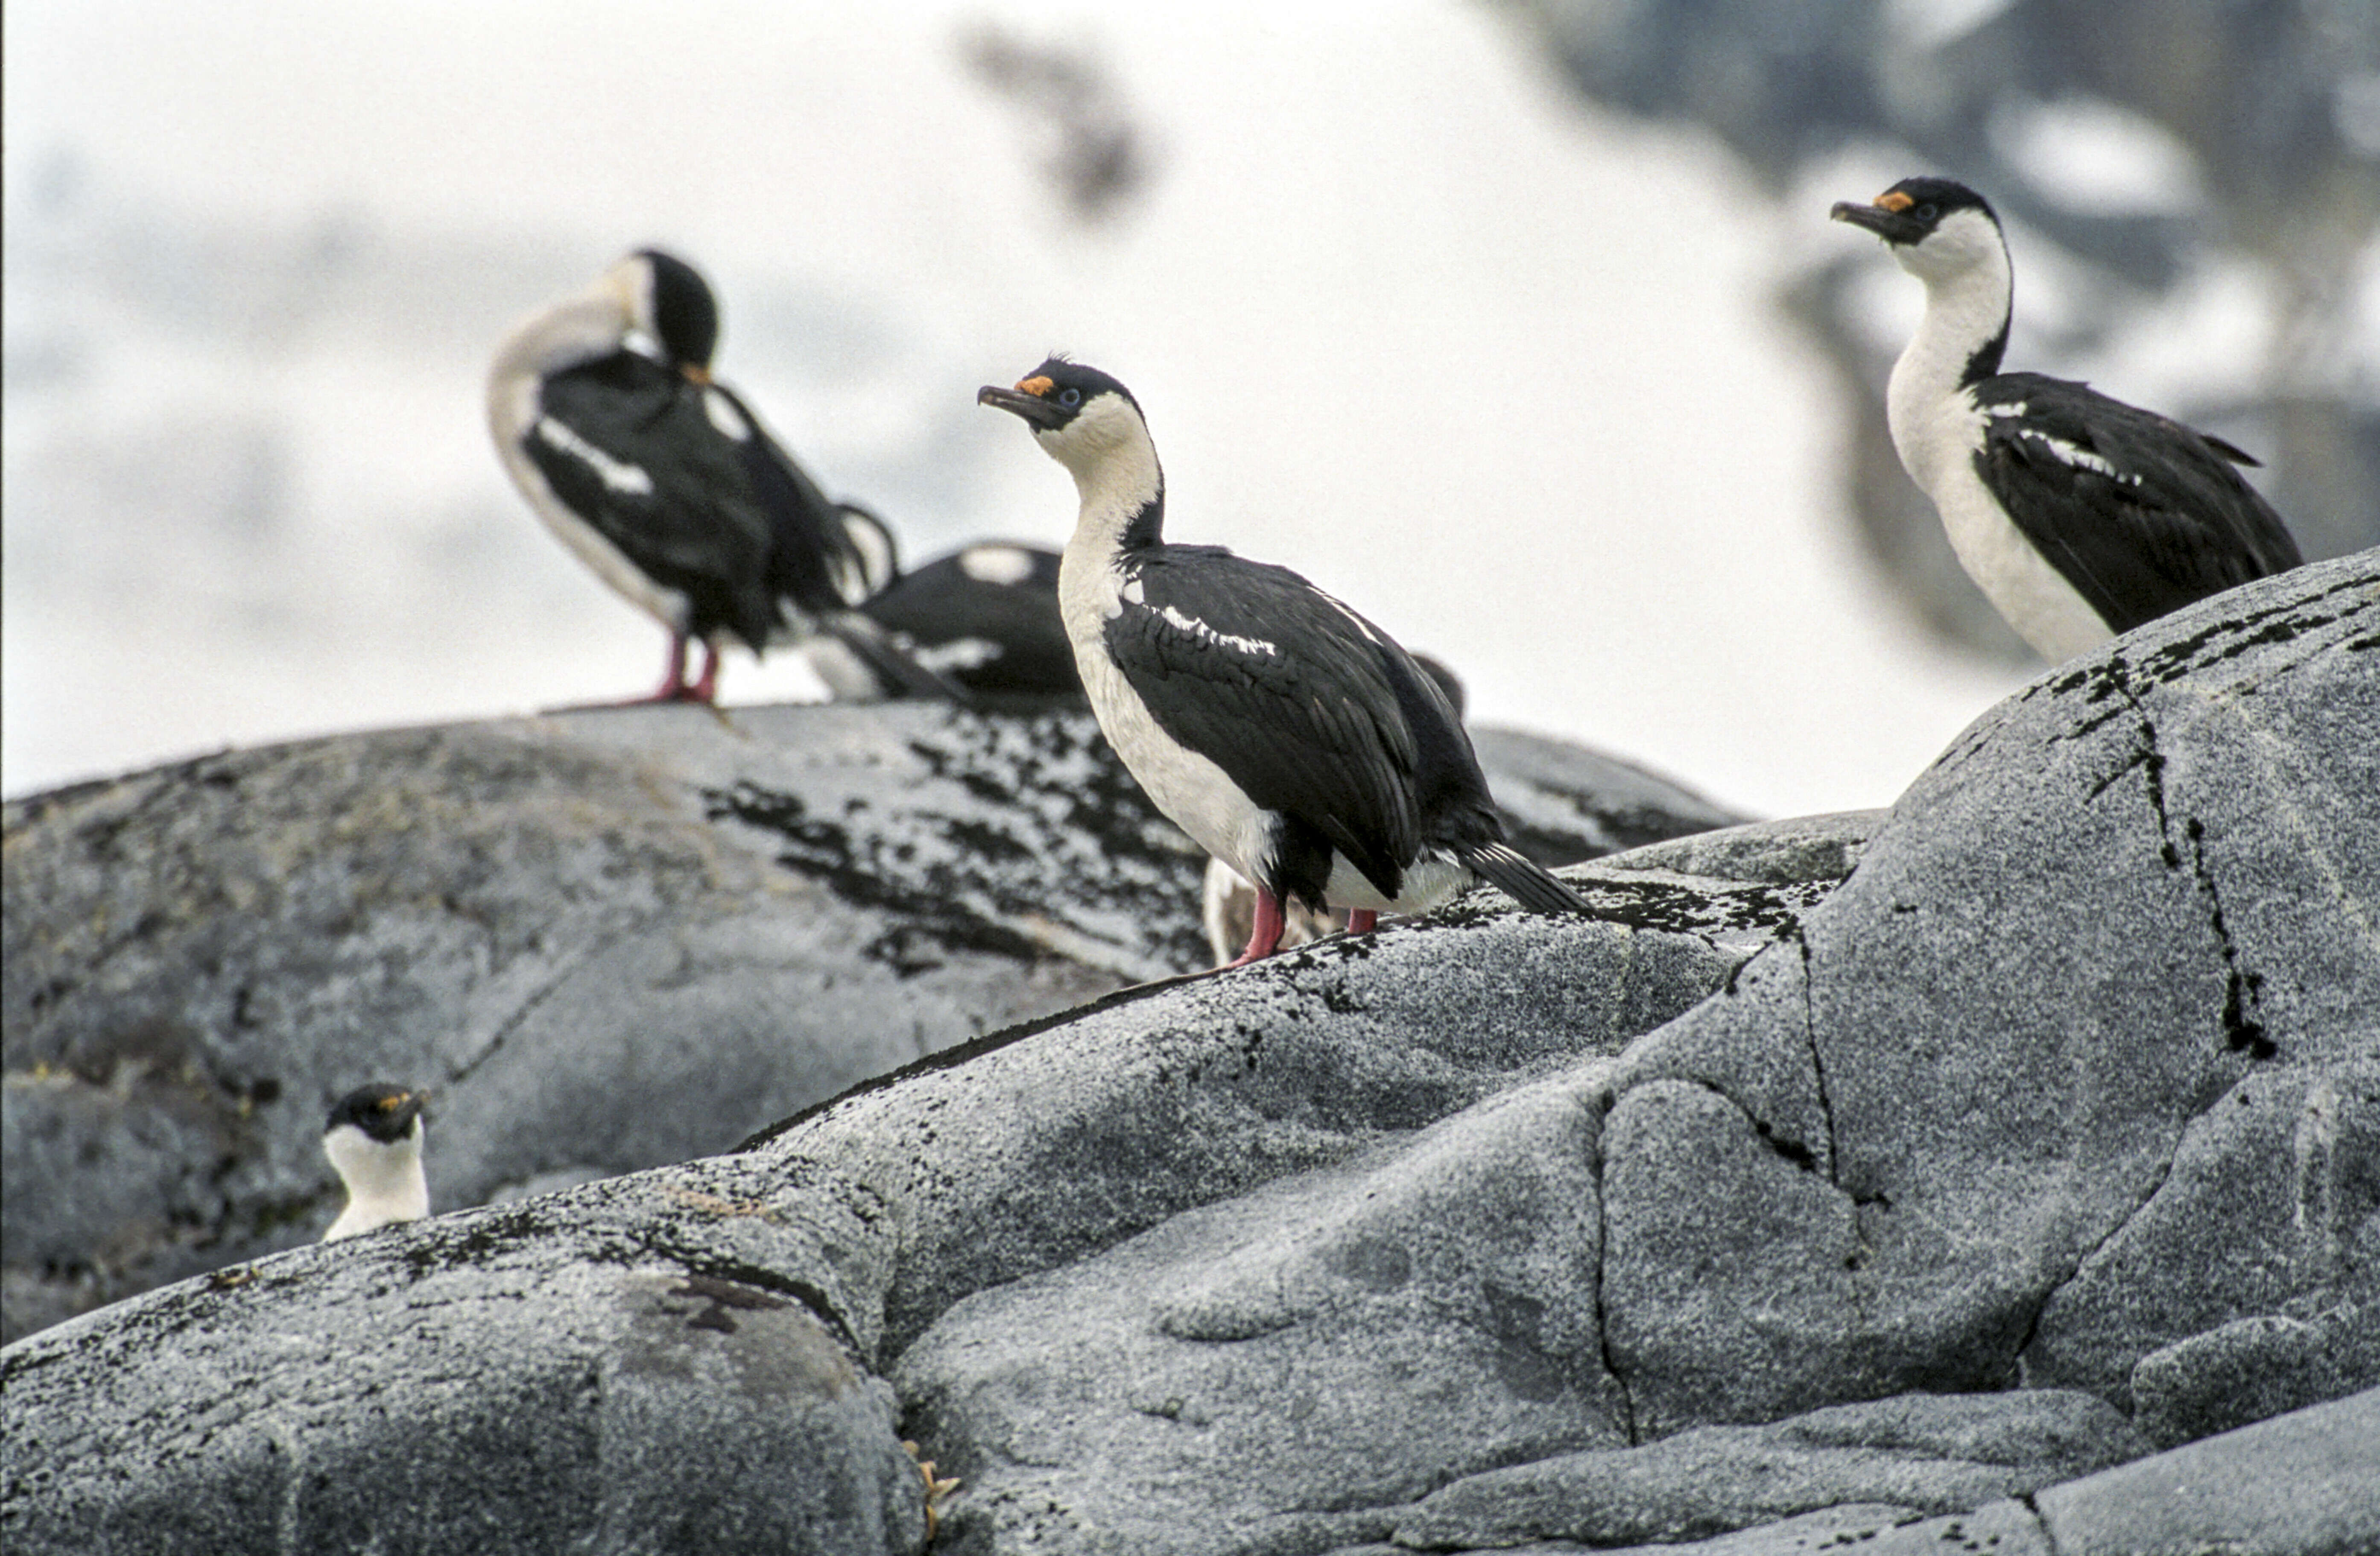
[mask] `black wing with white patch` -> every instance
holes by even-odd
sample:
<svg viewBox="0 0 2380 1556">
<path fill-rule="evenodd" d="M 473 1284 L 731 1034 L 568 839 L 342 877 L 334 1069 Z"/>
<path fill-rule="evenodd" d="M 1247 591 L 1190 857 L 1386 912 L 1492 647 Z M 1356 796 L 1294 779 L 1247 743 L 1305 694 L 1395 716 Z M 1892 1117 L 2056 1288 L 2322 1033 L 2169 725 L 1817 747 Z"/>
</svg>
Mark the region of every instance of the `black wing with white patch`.
<svg viewBox="0 0 2380 1556">
<path fill-rule="evenodd" d="M 753 452 L 716 424 L 698 387 L 662 363 L 625 349 L 548 378 L 540 384 L 539 414 L 521 436 L 522 447 L 561 502 L 656 582 L 688 597 L 690 632 L 699 637 L 725 628 L 756 650 L 765 647 L 783 621 L 770 571 L 776 532 Z"/>
<path fill-rule="evenodd" d="M 2117 633 L 2126 631 L 2209 595 L 2299 565 L 2302 557 L 2283 521 L 2233 467 L 2253 461 L 2231 447 L 2165 418 L 2098 394 L 2084 385 L 2029 372 L 1985 379 L 1971 391 L 1986 418 L 1983 445 L 1974 456 L 1978 473 L 2020 530 Z"/>
<path fill-rule="evenodd" d="M 1058 554 L 1040 547 L 981 545 L 933 561 L 902 577 L 859 609 L 948 676 L 978 691 L 1080 694 L 1081 683 L 1058 602 Z"/>
<path fill-rule="evenodd" d="M 1422 850 L 1426 824 L 1449 816 L 1467 833 L 1478 813 L 1493 828 L 1483 776 L 1444 695 L 1393 641 L 1293 572 L 1204 547 L 1170 547 L 1126 562 L 1126 601 L 1104 631 L 1108 649 L 1160 727 L 1172 738 L 1214 760 L 1256 804 L 1315 830 L 1386 896 L 1397 895 L 1403 869 Z"/>
</svg>

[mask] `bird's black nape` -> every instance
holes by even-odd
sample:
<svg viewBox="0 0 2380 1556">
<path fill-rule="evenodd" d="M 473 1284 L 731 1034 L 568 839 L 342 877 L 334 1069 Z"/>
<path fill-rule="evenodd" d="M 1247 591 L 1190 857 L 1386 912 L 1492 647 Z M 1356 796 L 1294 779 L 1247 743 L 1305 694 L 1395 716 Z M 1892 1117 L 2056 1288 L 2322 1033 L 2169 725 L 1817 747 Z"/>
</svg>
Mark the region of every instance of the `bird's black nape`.
<svg viewBox="0 0 2380 1556">
<path fill-rule="evenodd" d="M 650 268 L 652 278 L 651 310 L 657 340 L 672 365 L 707 369 L 716 354 L 721 327 L 715 298 L 706 280 L 694 267 L 662 250 L 649 249 L 637 251 Z"/>
<path fill-rule="evenodd" d="M 421 1096 L 395 1085 L 376 1082 L 360 1087 L 341 1098 L 329 1112 L 326 1130 L 346 1124 L 355 1126 L 374 1140 L 388 1144 L 407 1136 L 424 1109 Z"/>
<path fill-rule="evenodd" d="M 1046 359 L 1026 380 L 1047 379 L 1052 386 L 1047 393 L 1061 398 L 1070 390 L 1079 396 L 1077 403 L 1087 402 L 1103 393 L 1113 393 L 1138 408 L 1136 398 L 1121 382 L 1102 371 L 1074 361 L 1061 353 Z"/>
</svg>

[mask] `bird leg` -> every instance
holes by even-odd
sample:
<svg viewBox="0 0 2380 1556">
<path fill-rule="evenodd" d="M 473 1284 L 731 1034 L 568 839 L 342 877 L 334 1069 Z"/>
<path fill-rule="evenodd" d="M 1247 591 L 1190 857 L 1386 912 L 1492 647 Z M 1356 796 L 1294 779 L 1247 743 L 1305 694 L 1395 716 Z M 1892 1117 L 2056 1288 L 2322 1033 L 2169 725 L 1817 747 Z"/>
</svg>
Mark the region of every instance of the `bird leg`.
<svg viewBox="0 0 2380 1556">
<path fill-rule="evenodd" d="M 648 697 L 638 700 L 648 704 L 683 701 L 714 703 L 720 658 L 715 648 L 706 639 L 700 642 L 705 660 L 700 676 L 690 684 L 685 676 L 689 638 L 686 633 L 672 631 L 664 678 L 660 687 Z"/>
<path fill-rule="evenodd" d="M 641 701 L 657 703 L 685 699 L 687 688 L 685 675 L 687 638 L 684 633 L 672 631 L 663 681 L 658 689 Z"/>
<path fill-rule="evenodd" d="M 1278 949 L 1283 932 L 1285 921 L 1281 903 L 1270 891 L 1260 885 L 1257 889 L 1257 901 L 1250 938 L 1240 956 L 1225 966 L 1232 967 L 1243 966 L 1271 954 Z"/>
<path fill-rule="evenodd" d="M 1376 928 L 1378 918 L 1378 910 L 1355 908 L 1349 911 L 1347 933 L 1368 933 Z"/>
<path fill-rule="evenodd" d="M 721 657 L 717 645 L 705 638 L 701 642 L 704 657 L 701 674 L 690 688 L 684 694 L 686 699 L 708 704 L 715 704 Z"/>
</svg>

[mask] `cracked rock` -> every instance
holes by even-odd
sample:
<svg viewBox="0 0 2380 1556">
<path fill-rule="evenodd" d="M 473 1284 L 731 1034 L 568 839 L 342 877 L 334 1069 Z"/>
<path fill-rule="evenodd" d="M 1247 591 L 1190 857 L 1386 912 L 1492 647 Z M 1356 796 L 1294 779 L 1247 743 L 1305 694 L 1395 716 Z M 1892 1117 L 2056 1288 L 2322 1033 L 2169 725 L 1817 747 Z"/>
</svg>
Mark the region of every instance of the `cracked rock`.
<svg viewBox="0 0 2380 1556">
<path fill-rule="evenodd" d="M 11 1551 L 108 1551 L 122 1556 L 380 1550 L 771 1552 L 917 1552 L 925 1547 L 925 1486 L 895 1428 L 895 1400 L 858 1362 L 835 1310 L 843 1284 L 822 1247 L 854 1230 L 747 1169 L 699 1163 L 306 1248 L 194 1280 L 63 1324 L 0 1353 L 7 1415 L 0 1531 Z"/>
<path fill-rule="evenodd" d="M 314 1238 L 339 1207 L 318 1138 L 331 1100 L 372 1078 L 429 1088 L 431 1202 L 450 1210 L 724 1149 L 766 1124 L 923 1055 L 1143 979 L 1202 965 L 1196 852 L 1148 804 L 1075 704 L 977 712 L 898 702 L 867 707 L 604 708 L 467 726 L 346 735 L 217 757 L 13 802 L 6 807 L 5 1258 L 0 1340 L 100 1302 Z M 1643 770 L 1560 742 L 1485 730 L 1489 771 L 1540 846 L 1564 861 L 1735 820 Z"/>
<path fill-rule="evenodd" d="M 1909 1510 L 1903 1516 L 1970 1509 L 2139 1457 L 2145 1446 L 2119 1412 L 2093 1396 L 2076 1392 L 2023 1391 L 1998 1395 L 1912 1396 L 1826 1409 L 1762 1427 L 1699 1428 L 1644 1447 L 1574 1453 L 1455 1480 L 1396 1520 L 1392 1538 L 1397 1545 L 1431 1550 L 1506 1546 L 1531 1539 L 1563 1538 L 1598 1546 L 1690 1538 L 1851 1503 Z"/>
<path fill-rule="evenodd" d="M 335 1405 L 401 1467 L 417 1416 L 488 1345 L 441 1322 L 520 1346 L 550 1313 L 556 1344 L 624 1307 L 621 1274 L 762 1292 L 808 1312 L 859 1373 L 892 1380 L 919 1453 L 965 1483 L 940 1509 L 950 1550 L 1293 1555 L 1601 1528 L 1597 1539 L 1752 1533 L 1780 1513 L 1876 1550 L 2115 1550 L 2152 1509 L 2162 1549 L 2341 1550 L 2380 1531 L 2379 1391 L 2313 1404 L 2355 1376 L 2288 1360 L 2361 1355 L 2346 1323 L 2374 1309 L 2372 1085 L 2380 997 L 2380 553 L 2306 567 L 2180 613 L 2055 671 L 1978 720 L 1886 815 L 1780 823 L 1571 868 L 1595 918 L 1530 916 L 1487 890 L 1374 936 L 1327 940 L 1239 972 L 1138 988 L 942 1051 L 783 1123 L 732 1159 L 638 1174 L 256 1263 L 272 1302 L 186 1282 L 0 1352 L 6 1519 L 151 1506 L 178 1482 L 247 1534 L 287 1513 L 287 1487 L 231 1456 L 151 1452 L 206 1399 Z M 782 1485 L 877 1508 L 892 1431 L 851 1404 Z M 360 1392 L 331 1356 L 274 1360 L 276 1325 L 327 1329 L 345 1316 L 387 1328 Z M 499 1390 L 452 1420 L 600 1417 L 601 1399 Z M 2148 1456 L 2150 1434 L 2213 1426 L 2229 1412 L 2305 1407 Z M 457 1504 L 512 1493 L 495 1457 L 440 1483 Z M 673 1322 L 739 1318 L 692 1287 Z M 2289 1386 L 2240 1392 L 2225 1382 L 2263 1366 Z M 1879 1528 L 1878 1507 L 1925 1521 Z"/>
</svg>

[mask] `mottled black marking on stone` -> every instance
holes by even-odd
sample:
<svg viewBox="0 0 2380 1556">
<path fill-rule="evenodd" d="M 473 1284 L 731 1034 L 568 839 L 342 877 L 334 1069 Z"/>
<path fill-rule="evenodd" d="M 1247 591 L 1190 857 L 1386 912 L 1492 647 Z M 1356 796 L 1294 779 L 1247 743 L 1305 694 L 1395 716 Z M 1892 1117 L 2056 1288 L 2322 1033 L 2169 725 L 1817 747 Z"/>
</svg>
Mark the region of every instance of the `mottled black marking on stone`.
<svg viewBox="0 0 2380 1556">
<path fill-rule="evenodd" d="M 835 821 L 809 817 L 799 796 L 770 791 L 746 781 L 728 790 L 702 790 L 706 820 L 731 819 L 774 833 L 787 844 L 777 862 L 817 880 L 853 906 L 899 915 L 911 921 L 864 947 L 864 953 L 906 978 L 941 964 L 915 954 L 917 938 L 929 938 L 951 952 L 978 952 L 1030 962 L 1050 954 L 1025 936 L 970 909 L 966 893 L 990 898 L 998 909 L 1023 914 L 1034 906 L 985 877 L 965 876 L 940 861 L 921 871 L 910 867 L 901 846 L 871 834 L 856 834 Z M 1012 856 L 1025 851 L 1011 839 L 1004 842 Z M 967 823 L 949 822 L 945 827 L 957 832 Z"/>
<path fill-rule="evenodd" d="M 2156 756 L 2154 748 L 2143 739 L 2136 744 L 2127 759 L 2118 767 L 2095 782 L 2086 792 L 2085 804 L 2096 800 L 2103 792 L 2126 774 L 2143 766 Z"/>
<path fill-rule="evenodd" d="M 1803 968 L 1802 985 L 1806 1042 L 1811 1061 L 1815 1087 L 1828 1141 L 1828 1174 L 1829 1182 L 1840 1186 L 1841 1159 L 1837 1126 L 1829 1091 L 1826 1067 L 1821 1054 L 1814 1006 L 1815 974 L 1812 951 L 1806 936 L 1797 922 L 1789 934 L 1798 950 Z"/>
<path fill-rule="evenodd" d="M 2208 902 L 2210 926 L 2226 970 L 2227 987 L 2220 1018 L 2228 1047 L 2261 1062 L 2276 1057 L 2278 1049 L 2257 1016 L 2261 1007 L 2262 975 L 2242 970 L 2237 947 L 2228 930 L 2218 887 L 2205 859 L 2204 843 L 2205 829 L 2199 818 L 2190 817 L 2183 830 L 2192 846 L 2194 875 Z"/>
<path fill-rule="evenodd" d="M 404 1259 L 418 1276 L 448 1268 L 483 1268 L 490 1257 L 554 1230 L 557 1224 L 540 1210 L 528 1204 L 487 1212 L 455 1223 L 432 1222 L 405 1246 Z"/>
<path fill-rule="evenodd" d="M 2260 644 L 2289 641 L 2311 630 L 2362 614 L 2371 608 L 2362 597 L 2369 579 L 2352 576 L 2311 595 L 2219 619 L 2191 636 L 2164 644 L 2143 655 L 2143 669 L 2151 680 L 2162 684 L 2179 679 L 2195 670 L 2224 662 Z M 2325 614 L 2315 609 L 2319 603 L 2341 595 L 2350 596 L 2345 604 Z M 2234 633 L 2239 637 L 2208 658 L 2199 657 L 2209 645 Z"/>
<path fill-rule="evenodd" d="M 1333 933 L 1298 946 L 1267 960 L 1267 966 L 1277 965 L 1287 969 L 1322 968 L 1342 962 L 1370 960 L 1378 949 L 1379 936 L 1388 930 L 1383 927 L 1368 934 Z"/>
<path fill-rule="evenodd" d="M 986 822 L 969 820 L 954 820 L 942 822 L 940 829 L 944 838 L 955 845 L 982 857 L 1011 861 L 1027 860 L 1036 857 L 1033 849 L 1008 833 Z"/>
<path fill-rule="evenodd" d="M 2104 668 L 2103 685 L 2110 694 L 2119 696 L 2136 721 L 2136 757 L 2129 766 L 2138 766 L 2143 775 L 2145 797 L 2155 817 L 2160 839 L 2158 857 L 2169 872 L 2181 869 L 2180 854 L 2175 844 L 2163 779 L 2165 760 L 2153 721 L 2131 684 L 2129 664 L 2119 658 L 2112 660 Z"/>
<path fill-rule="evenodd" d="M 1754 1119 L 1753 1124 L 1755 1134 L 1767 1148 L 1802 1171 L 1815 1175 L 1819 1169 L 1815 1150 L 1803 1142 L 1777 1134 L 1767 1121 Z"/>
</svg>

